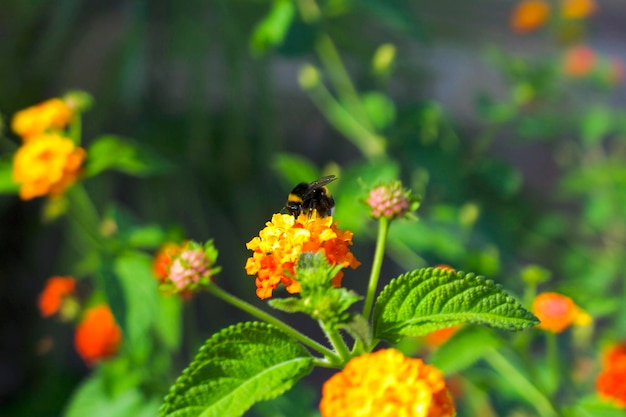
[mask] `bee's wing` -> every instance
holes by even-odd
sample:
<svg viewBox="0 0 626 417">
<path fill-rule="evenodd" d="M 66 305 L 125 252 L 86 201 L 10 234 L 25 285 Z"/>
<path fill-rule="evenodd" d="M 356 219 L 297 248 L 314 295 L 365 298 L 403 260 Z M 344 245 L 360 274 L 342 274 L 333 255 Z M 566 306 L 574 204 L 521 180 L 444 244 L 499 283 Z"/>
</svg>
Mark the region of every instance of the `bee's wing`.
<svg viewBox="0 0 626 417">
<path fill-rule="evenodd" d="M 319 178 L 311 183 L 310 184 L 310 189 L 313 189 L 321 187 L 337 179 L 338 178 L 334 175 L 330 175 Z"/>
</svg>

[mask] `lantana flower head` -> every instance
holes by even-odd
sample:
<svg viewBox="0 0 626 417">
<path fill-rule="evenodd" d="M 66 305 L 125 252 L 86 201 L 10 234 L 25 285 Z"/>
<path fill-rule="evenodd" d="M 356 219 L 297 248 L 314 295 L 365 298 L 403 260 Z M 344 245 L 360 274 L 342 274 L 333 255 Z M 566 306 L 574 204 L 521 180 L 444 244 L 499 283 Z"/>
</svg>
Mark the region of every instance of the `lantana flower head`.
<svg viewBox="0 0 626 417">
<path fill-rule="evenodd" d="M 412 197 L 410 191 L 403 189 L 401 181 L 394 181 L 389 183 L 380 185 L 375 187 L 370 191 L 366 202 L 370 206 L 372 217 L 377 218 L 385 217 L 389 219 L 400 219 L 416 209 L 419 203 L 419 199 Z"/>
<path fill-rule="evenodd" d="M 544 0 L 523 0 L 517 4 L 513 10 L 510 24 L 513 31 L 520 33 L 524 33 L 532 31 L 543 25 L 549 17 L 550 13 L 550 4 Z"/>
<path fill-rule="evenodd" d="M 360 356 L 350 360 L 344 369 L 330 378 L 323 386 L 320 407 L 322 417 L 348 417 L 369 416 L 392 417 L 451 417 L 456 415 L 454 403 L 441 372 L 433 366 L 425 364 L 421 359 L 408 358 L 395 349 L 383 349 L 373 353 Z"/>
<path fill-rule="evenodd" d="M 295 266 L 300 254 L 304 252 L 323 252 L 330 265 L 340 265 L 354 269 L 361 264 L 354 256 L 348 246 L 352 244 L 352 232 L 340 230 L 334 222 L 331 216 L 320 217 L 315 214 L 311 216 L 302 213 L 298 218 L 288 214 L 274 214 L 271 220 L 259 234 L 247 243 L 246 247 L 255 253 L 247 260 L 245 268 L 248 275 L 256 275 L 257 296 L 262 299 L 271 298 L 273 290 L 277 288 L 279 284 L 283 284 L 289 293 L 298 293 L 301 289 L 295 273 Z M 340 286 L 344 271 L 339 271 L 332 281 L 335 286 Z"/>
<path fill-rule="evenodd" d="M 600 397 L 615 404 L 620 407 L 626 408 L 626 342 L 624 342 L 613 346 L 604 352 L 602 360 L 602 370 L 596 381 L 596 388 Z"/>
<path fill-rule="evenodd" d="M 73 315 L 72 308 L 64 308 L 64 305 L 72 305 L 73 303 L 69 301 L 75 290 L 75 282 L 74 278 L 67 276 L 55 276 L 48 279 L 44 288 L 39 297 L 38 304 L 40 312 L 43 317 L 49 317 L 59 312 L 66 311 L 61 315 L 71 318 L 69 316 Z"/>
<path fill-rule="evenodd" d="M 590 47 L 582 45 L 578 45 L 573 47 L 566 51 L 563 60 L 563 72 L 570 77 L 584 77 L 590 74 L 596 63 L 597 59 L 595 51 Z"/>
<path fill-rule="evenodd" d="M 69 186 L 75 182 L 82 172 L 82 166 L 86 153 L 84 149 L 76 146 L 71 140 L 58 134 L 47 133 L 32 137 L 29 141 L 24 143 L 16 152 L 13 162 L 13 181 L 20 185 L 19 195 L 24 200 L 47 195 L 53 197 L 61 195 Z"/>
<path fill-rule="evenodd" d="M 198 290 L 202 286 L 210 285 L 212 276 L 219 272 L 220 268 L 215 265 L 218 253 L 211 240 L 202 245 L 192 241 L 188 242 L 175 253 L 171 259 L 171 264 L 168 270 L 167 281 L 175 292 L 192 291 Z"/>
<path fill-rule="evenodd" d="M 564 18 L 571 19 L 580 19 L 585 18 L 592 14 L 596 9 L 596 4 L 594 0 L 561 0 L 561 14 Z"/>
<path fill-rule="evenodd" d="M 68 125 L 72 118 L 74 113 L 71 107 L 63 100 L 59 98 L 52 98 L 36 105 L 29 107 L 18 112 L 14 115 L 11 125 L 12 130 L 19 135 L 26 141 L 38 135 L 51 131 L 57 131 L 63 129 Z"/>
<path fill-rule="evenodd" d="M 180 244 L 169 242 L 160 247 L 153 259 L 153 274 L 159 281 L 164 282 L 168 277 L 173 258 L 181 252 L 185 247 L 187 243 Z"/>
<path fill-rule="evenodd" d="M 105 304 L 101 304 L 86 310 L 83 318 L 76 328 L 74 341 L 76 350 L 79 354 L 88 364 L 92 364 L 100 360 L 111 357 L 116 354 L 122 339 L 122 333 L 120 328 L 117 324 L 109 307 Z"/>
<path fill-rule="evenodd" d="M 570 297 L 554 292 L 546 292 L 538 295 L 533 302 L 532 311 L 541 322 L 537 327 L 550 332 L 559 333 L 573 325 L 585 326 L 591 323 L 592 319 L 590 315 L 574 303 Z"/>
</svg>

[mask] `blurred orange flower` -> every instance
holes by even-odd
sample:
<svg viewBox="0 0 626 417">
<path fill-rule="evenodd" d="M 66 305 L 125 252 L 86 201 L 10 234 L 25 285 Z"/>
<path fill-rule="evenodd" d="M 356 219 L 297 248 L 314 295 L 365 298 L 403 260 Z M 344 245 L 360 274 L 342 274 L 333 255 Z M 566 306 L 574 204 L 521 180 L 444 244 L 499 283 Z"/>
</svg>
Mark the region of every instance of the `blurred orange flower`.
<svg viewBox="0 0 626 417">
<path fill-rule="evenodd" d="M 584 18 L 595 12 L 596 8 L 596 4 L 594 0 L 561 0 L 561 15 L 566 18 L 573 19 L 577 19 Z"/>
<path fill-rule="evenodd" d="M 432 348 L 430 349 L 436 348 L 443 344 L 455 334 L 462 326 L 461 325 L 458 325 L 434 331 L 424 336 L 424 341 L 428 347 Z"/>
<path fill-rule="evenodd" d="M 47 317 L 51 316 L 59 311 L 65 298 L 73 293 L 75 289 L 75 280 L 71 277 L 54 276 L 48 279 L 44 288 L 39 297 L 38 304 L 40 312 L 43 317 Z"/>
<path fill-rule="evenodd" d="M 320 408 L 322 417 L 346 417 L 369 416 L 394 417 L 398 416 L 413 417 L 451 417 L 455 415 L 455 406 L 442 374 L 438 369 L 425 363 L 420 359 L 407 358 L 400 352 L 394 349 L 383 349 L 376 352 L 353 358 L 342 371 L 334 375 L 323 384 Z"/>
<path fill-rule="evenodd" d="M 596 381 L 596 388 L 598 393 L 602 398 L 626 409 L 626 343 L 620 343 L 610 348 L 604 353 L 602 362 L 603 368 Z"/>
<path fill-rule="evenodd" d="M 592 70 L 597 60 L 595 51 L 591 48 L 587 46 L 579 45 L 571 48 L 566 51 L 563 60 L 563 73 L 572 77 L 583 77 L 589 74 Z"/>
<path fill-rule="evenodd" d="M 579 325 L 581 326 L 590 324 L 592 320 L 591 316 L 575 304 L 572 299 L 564 295 L 553 292 L 546 292 L 538 295 L 535 299 L 532 306 L 532 312 L 538 317 L 541 322 L 537 327 L 541 329 L 555 333 L 559 333 L 573 325 Z"/>
<path fill-rule="evenodd" d="M 301 252 L 317 252 L 322 251 L 331 265 L 336 265 L 340 264 L 345 267 L 357 268 L 360 264 L 348 248 L 352 243 L 352 232 L 339 230 L 331 217 L 319 217 L 315 215 L 309 218 L 305 213 L 296 218 L 292 215 L 284 214 L 274 214 L 271 221 L 266 223 L 266 227 L 260 231 L 259 235 L 247 243 L 246 247 L 254 252 L 252 257 L 248 258 L 245 268 L 248 275 L 256 275 L 257 296 L 262 299 L 269 298 L 281 282 L 289 293 L 297 293 L 301 290 L 300 285 L 295 276 L 295 264 Z M 340 286 L 344 271 L 340 271 L 333 280 L 334 286 Z"/>
<path fill-rule="evenodd" d="M 86 311 L 82 320 L 78 325 L 76 329 L 74 342 L 76 349 L 80 355 L 88 364 L 92 364 L 100 360 L 113 356 L 117 351 L 121 342 L 122 337 L 122 333 L 119 327 L 116 323 L 113 315 L 109 307 L 105 304 L 100 304 Z"/>
<path fill-rule="evenodd" d="M 156 253 L 153 262 L 153 274 L 159 281 L 164 282 L 168 278 L 170 266 L 171 266 L 173 258 L 181 252 L 184 248 L 186 244 L 179 244 L 170 242 L 163 245 Z"/>
<path fill-rule="evenodd" d="M 27 108 L 20 111 L 15 114 L 12 120 L 11 127 L 14 132 L 21 136 L 23 140 L 28 140 L 32 137 L 44 133 L 49 130 L 59 130 L 65 128 L 71 120 L 73 116 L 73 110 L 62 100 L 58 98 L 52 98 L 36 105 Z"/>
<path fill-rule="evenodd" d="M 85 149 L 76 146 L 71 140 L 57 134 L 42 134 L 33 137 L 19 148 L 14 156 L 13 167 L 13 181 L 21 185 L 19 195 L 24 201 L 35 197 L 49 195 L 53 197 L 61 195 L 81 174 L 81 167 L 86 155 Z"/>
<path fill-rule="evenodd" d="M 511 27 L 515 32 L 524 33 L 535 30 L 546 22 L 550 13 L 550 6 L 548 2 L 543 0 L 524 0 L 517 4 L 513 11 L 510 23 Z"/>
</svg>

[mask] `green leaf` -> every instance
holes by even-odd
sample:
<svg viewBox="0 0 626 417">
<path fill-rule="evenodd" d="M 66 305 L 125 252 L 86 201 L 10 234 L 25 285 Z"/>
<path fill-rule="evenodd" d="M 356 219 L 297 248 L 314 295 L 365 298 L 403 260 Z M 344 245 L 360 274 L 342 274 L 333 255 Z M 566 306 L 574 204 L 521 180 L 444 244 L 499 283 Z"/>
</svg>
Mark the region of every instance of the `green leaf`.
<svg viewBox="0 0 626 417">
<path fill-rule="evenodd" d="M 371 121 L 375 128 L 381 130 L 386 128 L 394 122 L 396 115 L 396 110 L 394 102 L 386 95 L 376 92 L 372 92 L 362 95 L 362 103 L 370 121 Z"/>
<path fill-rule="evenodd" d="M 595 397 L 588 396 L 581 399 L 571 410 L 568 414 L 568 416 L 577 417 L 624 417 L 626 413 L 624 409 L 612 404 L 608 401 L 603 401 Z"/>
<path fill-rule="evenodd" d="M 121 392 L 113 393 L 109 390 L 109 382 L 103 372 L 96 372 L 87 379 L 77 388 L 69 402 L 64 414 L 65 417 L 81 417 L 85 416 L 96 417 L 108 417 L 112 416 L 121 417 L 146 417 L 155 415 L 159 406 L 158 399 L 154 398 L 150 399 L 145 398 L 138 389 L 134 387 Z"/>
<path fill-rule="evenodd" d="M 316 166 L 308 159 L 297 155 L 286 153 L 279 153 L 275 158 L 273 162 L 273 166 L 280 176 L 287 180 L 292 187 L 301 182 L 310 182 L 316 179 L 320 176 L 320 173 Z"/>
<path fill-rule="evenodd" d="M 140 248 L 151 249 L 158 248 L 165 240 L 166 233 L 160 225 L 146 225 L 133 228 L 128 234 L 128 242 L 131 246 Z"/>
<path fill-rule="evenodd" d="M 266 17 L 257 24 L 250 40 L 250 46 L 253 52 L 262 53 L 266 51 L 271 47 L 281 45 L 287 33 L 295 15 L 295 4 L 290 0 L 275 0 L 271 10 Z"/>
<path fill-rule="evenodd" d="M 291 388 L 299 379 L 311 372 L 313 365 L 313 359 L 306 349 L 286 334 L 267 324 L 256 322 L 247 322 L 238 324 L 224 329 L 207 340 L 191 363 L 171 388 L 160 410 L 160 416 L 183 417 L 201 416 L 230 417 L 240 416 L 257 402 L 274 398 Z"/>
<path fill-rule="evenodd" d="M 13 182 L 12 175 L 12 160 L 9 158 L 2 158 L 0 161 L 0 193 L 5 194 L 5 193 L 16 194 L 19 189 L 19 185 Z"/>
<path fill-rule="evenodd" d="M 142 148 L 128 140 L 112 135 L 104 135 L 95 140 L 88 149 L 88 157 L 85 169 L 85 174 L 88 178 L 108 169 L 117 170 L 129 174 L 139 176 L 143 176 L 164 171 L 170 168 L 165 161 L 146 149 Z"/>
<path fill-rule="evenodd" d="M 483 357 L 486 351 L 486 347 L 491 347 L 496 348 L 501 344 L 501 340 L 496 337 L 492 332 L 482 327 L 471 326 L 458 330 L 450 339 L 435 350 L 428 360 L 446 375 L 457 373 L 467 368 Z"/>
<path fill-rule="evenodd" d="M 374 337 L 395 342 L 403 336 L 412 336 L 423 335 L 430 332 L 462 323 L 475 323 L 508 330 L 519 330 L 534 326 L 539 322 L 535 316 L 526 310 L 513 298 L 492 281 L 470 273 L 447 271 L 441 269 L 425 268 L 410 272 L 392 280 L 381 293 L 376 302 L 373 319 Z"/>
<path fill-rule="evenodd" d="M 114 262 L 114 271 L 119 280 L 123 290 L 126 303 L 126 314 L 124 327 L 129 342 L 133 345 L 135 350 L 140 346 L 150 343 L 149 334 L 150 329 L 156 322 L 159 306 L 157 281 L 152 274 L 152 257 L 140 252 L 128 252 L 116 258 Z"/>
<path fill-rule="evenodd" d="M 581 121 L 581 139 L 583 143 L 588 146 L 595 146 L 608 134 L 612 127 L 612 116 L 609 110 L 603 106 L 594 106 L 585 114 Z"/>
</svg>

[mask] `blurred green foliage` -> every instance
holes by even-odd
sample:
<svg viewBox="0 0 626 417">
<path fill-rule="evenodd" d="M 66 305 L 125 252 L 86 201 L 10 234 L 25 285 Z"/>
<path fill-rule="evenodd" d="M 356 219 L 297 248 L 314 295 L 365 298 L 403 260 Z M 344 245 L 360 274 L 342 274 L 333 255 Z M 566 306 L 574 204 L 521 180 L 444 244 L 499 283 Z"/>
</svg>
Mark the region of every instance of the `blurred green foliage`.
<svg viewBox="0 0 626 417">
<path fill-rule="evenodd" d="M 451 0 L 430 4 L 400 0 L 199 1 L 39 2 L 4 0 L 0 6 L 0 111 L 4 117 L 0 167 L 0 218 L 2 222 L 0 268 L 3 339 L 13 341 L 1 351 L 0 360 L 13 377 L 2 377 L 2 416 L 86 415 L 107 404 L 107 415 L 153 415 L 169 385 L 209 334 L 246 316 L 203 295 L 184 303 L 157 293 L 150 271 L 151 256 L 162 242 L 213 238 L 220 251 L 221 285 L 255 304 L 253 277 L 244 276 L 245 244 L 282 205 L 294 184 L 332 173 L 341 179 L 330 186 L 337 202 L 335 218 L 355 235 L 355 255 L 368 260 L 376 237 L 363 200 L 371 185 L 400 178 L 422 197 L 419 222 L 392 225 L 383 278 L 408 270 L 441 263 L 492 277 L 530 302 L 538 290 L 565 292 L 596 319 L 596 328 L 577 345 L 572 334 L 558 335 L 558 347 L 567 361 L 596 361 L 602 347 L 621 338 L 626 327 L 626 255 L 625 112 L 617 83 L 608 76 L 610 60 L 602 55 L 589 75 L 575 78 L 563 72 L 562 59 L 569 46 L 594 35 L 584 29 L 574 41 L 561 39 L 556 25 L 534 39 L 509 36 L 506 22 L 512 2 L 479 1 L 461 5 Z M 430 358 L 446 372 L 462 372 L 466 395 L 459 399 L 459 415 L 533 415 L 532 396 L 521 396 L 527 382 L 545 379 L 545 391 L 564 401 L 563 416 L 623 415 L 589 395 L 597 365 L 580 379 L 566 373 L 539 376 L 532 354 L 543 349 L 540 334 L 513 337 L 513 347 L 486 361 L 487 354 L 499 350 L 505 337 L 486 330 L 469 328 L 457 334 Z M 68 194 L 67 207 L 43 201 L 18 202 L 10 175 L 10 156 L 19 144 L 7 125 L 15 111 L 73 89 L 89 91 L 95 102 L 83 120 L 83 143 L 92 159 L 84 185 L 92 203 L 79 193 Z M 94 277 L 111 304 L 132 346 L 122 357 L 91 372 L 70 347 L 68 329 L 38 317 L 35 300 L 46 279 L 54 274 L 72 274 L 87 281 Z M 490 78 L 483 85 L 454 92 L 455 100 L 474 103 L 470 114 L 455 114 L 434 95 L 443 83 L 455 81 L 445 72 L 459 63 L 452 55 L 434 72 L 425 51 L 443 50 L 452 45 L 483 57 Z M 106 243 L 109 257 L 93 255 L 93 238 L 85 234 L 77 219 L 99 231 L 102 221 L 111 221 L 117 230 Z M 301 403 L 288 397 L 255 407 L 251 415 L 291 415 Z M 346 286 L 363 288 L 368 266 L 346 276 Z M 506 361 L 519 372 L 514 379 L 493 370 Z M 36 353 L 43 334 L 56 341 L 47 354 Z M 479 29 L 483 24 L 493 40 L 483 48 Z M 529 48 L 530 54 L 513 54 L 511 44 Z M 102 400 L 121 392 L 113 404 Z M 308 393 L 309 387 L 301 383 L 295 389 Z M 321 380 L 304 380 L 317 388 Z"/>
</svg>

